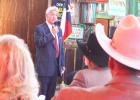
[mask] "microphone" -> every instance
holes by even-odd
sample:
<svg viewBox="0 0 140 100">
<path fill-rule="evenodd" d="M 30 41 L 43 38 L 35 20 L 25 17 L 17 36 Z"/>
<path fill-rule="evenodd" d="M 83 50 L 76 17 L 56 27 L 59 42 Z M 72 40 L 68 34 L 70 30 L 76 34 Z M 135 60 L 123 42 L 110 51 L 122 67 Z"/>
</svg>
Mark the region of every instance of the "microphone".
<svg viewBox="0 0 140 100">
<path fill-rule="evenodd" d="M 60 23 L 61 23 L 58 19 L 55 23 L 54 21 L 54 25 L 59 26 L 60 28 Z"/>
</svg>

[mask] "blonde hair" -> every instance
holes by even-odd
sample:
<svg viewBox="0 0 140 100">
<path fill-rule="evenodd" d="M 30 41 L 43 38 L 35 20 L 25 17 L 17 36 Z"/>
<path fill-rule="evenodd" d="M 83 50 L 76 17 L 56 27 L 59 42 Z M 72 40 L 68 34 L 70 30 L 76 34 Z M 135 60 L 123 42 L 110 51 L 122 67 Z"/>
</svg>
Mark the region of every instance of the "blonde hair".
<svg viewBox="0 0 140 100">
<path fill-rule="evenodd" d="M 29 51 L 27 46 L 22 39 L 19 38 L 13 35 L 2 35 L 4 36 L 0 36 L 0 100 L 8 98 L 8 100 L 11 99 L 16 99 L 21 100 L 18 98 L 26 99 L 24 98 L 29 98 L 25 100 L 36 100 L 33 98 L 38 95 L 39 87 L 39 85 L 36 76 L 33 62 Z"/>
</svg>

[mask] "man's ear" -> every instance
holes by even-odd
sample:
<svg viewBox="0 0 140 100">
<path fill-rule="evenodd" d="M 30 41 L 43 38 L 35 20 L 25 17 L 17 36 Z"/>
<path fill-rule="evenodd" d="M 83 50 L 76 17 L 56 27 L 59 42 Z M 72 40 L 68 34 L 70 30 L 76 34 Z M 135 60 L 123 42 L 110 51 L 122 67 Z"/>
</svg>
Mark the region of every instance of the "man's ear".
<svg viewBox="0 0 140 100">
<path fill-rule="evenodd" d="M 109 57 L 108 65 L 111 71 L 112 76 L 114 73 L 114 59 L 111 57 Z"/>
<path fill-rule="evenodd" d="M 111 57 L 109 59 L 109 63 L 108 64 L 110 68 L 112 75 L 113 76 L 117 75 L 120 71 L 120 67 L 118 66 L 120 66 L 118 62 L 114 59 Z"/>
<path fill-rule="evenodd" d="M 113 70 L 113 58 L 111 57 L 109 57 L 108 65 L 111 70 Z"/>
</svg>

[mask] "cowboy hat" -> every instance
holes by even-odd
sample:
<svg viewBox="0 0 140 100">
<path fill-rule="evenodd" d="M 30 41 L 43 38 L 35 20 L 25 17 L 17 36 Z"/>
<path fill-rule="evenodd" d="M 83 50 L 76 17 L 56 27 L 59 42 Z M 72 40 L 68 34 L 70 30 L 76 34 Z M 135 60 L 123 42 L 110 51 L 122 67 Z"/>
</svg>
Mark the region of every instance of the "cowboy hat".
<svg viewBox="0 0 140 100">
<path fill-rule="evenodd" d="M 89 38 L 87 42 L 88 43 L 78 41 L 77 39 L 77 43 L 80 50 L 83 54 L 84 55 L 91 61 L 97 65 L 103 67 L 107 66 L 108 60 L 108 56 L 101 47 L 98 42 L 95 36 L 95 34 L 90 34 Z"/>
<path fill-rule="evenodd" d="M 118 25 L 115 32 L 114 33 L 112 40 L 108 38 L 105 34 L 103 25 L 99 24 L 96 25 L 95 32 L 98 41 L 102 48 L 113 58 L 119 62 L 125 65 L 135 69 L 140 70 L 140 44 L 139 46 L 140 38 L 140 23 L 137 17 L 136 17 L 132 15 L 128 15 L 123 18 Z"/>
</svg>

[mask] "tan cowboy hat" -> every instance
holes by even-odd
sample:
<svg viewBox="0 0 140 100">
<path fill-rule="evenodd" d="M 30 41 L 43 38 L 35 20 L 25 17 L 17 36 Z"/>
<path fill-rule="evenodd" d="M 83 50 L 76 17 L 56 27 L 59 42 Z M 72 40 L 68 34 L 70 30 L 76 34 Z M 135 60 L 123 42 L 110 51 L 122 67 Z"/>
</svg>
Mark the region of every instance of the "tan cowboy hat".
<svg viewBox="0 0 140 100">
<path fill-rule="evenodd" d="M 130 67 L 135 69 L 140 70 L 140 43 L 139 45 L 140 39 L 140 23 L 137 17 L 136 17 L 132 15 L 127 15 L 129 16 L 125 16 L 120 22 L 117 27 L 113 37 L 112 40 L 108 38 L 105 34 L 104 30 L 104 26 L 100 24 L 97 24 L 95 30 L 96 31 L 95 33 L 98 41 L 102 48 L 113 58 L 119 62 Z"/>
</svg>

